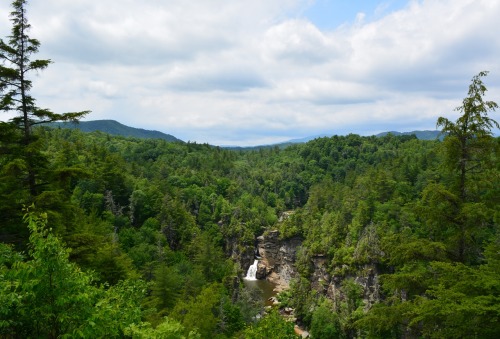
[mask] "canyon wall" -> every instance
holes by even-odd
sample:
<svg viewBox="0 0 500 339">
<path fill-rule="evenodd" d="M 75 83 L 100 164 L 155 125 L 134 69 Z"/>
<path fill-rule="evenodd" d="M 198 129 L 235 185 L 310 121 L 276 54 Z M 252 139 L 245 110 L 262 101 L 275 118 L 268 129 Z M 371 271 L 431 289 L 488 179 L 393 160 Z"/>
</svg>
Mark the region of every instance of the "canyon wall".
<svg viewBox="0 0 500 339">
<path fill-rule="evenodd" d="M 266 279 L 278 285 L 279 288 L 288 288 L 290 283 L 293 278 L 297 277 L 297 272 L 295 265 L 297 251 L 302 243 L 302 239 L 297 237 L 292 238 L 285 240 L 280 240 L 278 231 L 274 230 L 268 232 L 264 235 L 257 238 L 257 254 L 260 259 L 257 271 L 257 279 Z"/>
<path fill-rule="evenodd" d="M 298 237 L 294 237 L 289 239 L 280 239 L 278 230 L 267 231 L 264 235 L 258 237 L 256 242 L 257 254 L 260 258 L 257 270 L 257 279 L 266 279 L 277 284 L 279 290 L 288 288 L 292 279 L 299 276 L 296 266 L 297 254 L 302 245 L 302 239 Z M 339 302 L 345 298 L 341 290 L 342 281 L 349 278 L 362 287 L 363 291 L 363 300 L 367 308 L 380 299 L 379 273 L 375 264 L 356 268 L 355 274 L 349 274 L 342 276 L 331 275 L 328 268 L 329 260 L 327 256 L 323 255 L 312 256 L 310 260 L 312 271 L 310 278 L 312 288 L 316 290 L 335 302 Z"/>
</svg>

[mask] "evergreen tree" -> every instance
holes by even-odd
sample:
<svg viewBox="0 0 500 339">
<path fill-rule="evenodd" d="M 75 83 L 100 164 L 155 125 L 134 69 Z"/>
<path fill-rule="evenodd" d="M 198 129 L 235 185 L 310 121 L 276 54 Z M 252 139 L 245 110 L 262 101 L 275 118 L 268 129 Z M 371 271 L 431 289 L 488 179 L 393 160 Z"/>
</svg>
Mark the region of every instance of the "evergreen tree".
<svg viewBox="0 0 500 339">
<path fill-rule="evenodd" d="M 32 87 L 31 75 L 43 70 L 50 64 L 51 60 L 34 59 L 33 56 L 38 52 L 40 45 L 39 41 L 28 36 L 30 28 L 26 14 L 26 0 L 17 0 L 12 2 L 13 10 L 10 14 L 12 23 L 11 35 L 5 40 L 0 39 L 0 110 L 14 117 L 6 122 L 0 122 L 0 180 L 4 183 L 0 184 L 0 225 L 2 229 L 0 233 L 0 239 L 5 239 L 9 242 L 24 244 L 27 237 L 27 229 L 20 224 L 22 204 L 27 205 L 34 202 L 48 212 L 51 217 L 57 215 L 68 206 L 65 202 L 67 197 L 63 197 L 63 191 L 50 184 L 58 184 L 59 179 L 73 175 L 64 169 L 65 173 L 49 170 L 49 159 L 42 149 L 45 139 L 39 137 L 33 127 L 43 123 L 57 121 L 77 121 L 90 111 L 56 114 L 48 109 L 37 107 L 35 98 L 30 94 Z M 68 220 L 67 216 L 58 219 Z M 52 223 L 57 227 L 57 223 Z"/>
<path fill-rule="evenodd" d="M 43 161 L 43 157 L 37 148 L 36 139 L 33 133 L 33 126 L 43 123 L 57 121 L 76 121 L 90 111 L 77 112 L 58 114 L 54 113 L 48 109 L 37 107 L 35 99 L 29 94 L 33 84 L 28 75 L 46 69 L 52 60 L 32 59 L 32 56 L 38 52 L 40 45 L 39 41 L 28 36 L 30 27 L 26 15 L 26 0 L 17 0 L 12 2 L 13 11 L 11 13 L 12 29 L 7 41 L 0 39 L 0 110 L 11 113 L 16 113 L 15 117 L 9 122 L 22 131 L 18 136 L 17 143 L 23 146 L 19 157 L 23 162 L 25 183 L 32 197 L 39 193 L 37 182 L 38 171 Z"/>
<path fill-rule="evenodd" d="M 489 101 L 485 101 L 483 98 L 487 90 L 481 79 L 489 73 L 484 71 L 472 78 L 472 82 L 469 87 L 468 96 L 464 98 L 462 106 L 457 107 L 455 110 L 462 113 L 455 123 L 443 117 L 439 117 L 437 123 L 437 127 L 442 127 L 442 133 L 447 134 L 445 141 L 449 166 L 459 172 L 458 190 L 462 201 L 467 200 L 467 189 L 466 185 L 467 175 L 472 172 L 477 170 L 481 163 L 489 153 L 488 146 L 491 146 L 492 127 L 500 128 L 500 125 L 493 119 L 489 117 L 487 113 L 498 108 L 497 102 Z"/>
<path fill-rule="evenodd" d="M 478 184 L 482 181 L 481 175 L 492 163 L 492 152 L 497 147 L 491 131 L 494 127 L 500 128 L 498 122 L 488 116 L 488 112 L 493 111 L 499 107 L 496 102 L 483 100 L 487 90 L 481 78 L 489 74 L 485 70 L 472 78 L 472 82 L 469 87 L 468 95 L 463 101 L 462 105 L 455 110 L 463 114 L 454 122 L 442 117 L 438 119 L 437 126 L 442 128 L 442 133 L 447 134 L 444 143 L 446 159 L 446 166 L 451 174 L 452 181 L 450 194 L 456 197 L 454 203 L 457 217 L 454 221 L 458 231 L 457 259 L 463 263 L 467 258 L 468 244 L 477 236 L 473 229 L 482 223 L 474 214 L 487 215 L 487 212 L 476 212 L 484 209 L 478 198 L 477 188 L 482 186 Z"/>
</svg>

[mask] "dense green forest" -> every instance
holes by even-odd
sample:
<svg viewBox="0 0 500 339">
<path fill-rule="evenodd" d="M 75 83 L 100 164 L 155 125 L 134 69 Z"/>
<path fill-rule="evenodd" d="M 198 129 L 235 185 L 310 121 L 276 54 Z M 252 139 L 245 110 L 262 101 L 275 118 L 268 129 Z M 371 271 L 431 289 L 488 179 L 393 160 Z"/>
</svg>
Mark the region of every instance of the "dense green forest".
<svg viewBox="0 0 500 339">
<path fill-rule="evenodd" d="M 44 69 L 51 61 L 26 59 L 38 50 L 38 41 L 26 37 L 25 1 L 13 1 L 13 32 L 8 42 L 0 42 L 1 57 L 9 62 L 0 67 L 1 109 L 18 115 L 0 124 L 0 338 L 115 338 L 295 338 L 293 324 L 280 317 L 279 308 L 293 307 L 298 321 L 316 338 L 416 338 L 497 338 L 500 334 L 500 138 L 491 136 L 498 124 L 489 116 L 498 106 L 493 102 L 483 100 L 486 89 L 482 81 L 486 71 L 474 76 L 455 122 L 442 117 L 436 123 L 446 136 L 443 140 L 419 140 L 414 136 L 363 137 L 354 135 L 319 138 L 307 143 L 245 151 L 228 150 L 204 144 L 174 142 L 158 139 L 138 139 L 43 126 L 44 122 L 77 120 L 89 112 L 57 114 L 38 108 L 28 94 L 31 84 L 22 71 Z M 281 239 L 301 238 L 296 264 L 298 273 L 290 288 L 277 296 L 282 305 L 266 312 L 258 295 L 243 287 L 241 279 L 245 273 L 238 255 L 254 249 L 256 237 L 278 229 Z M 323 289 L 311 284 L 315 268 L 312 259 L 319 256 L 325 259 L 327 273 L 339 288 L 339 298 L 331 299 Z M 378 298 L 367 303 L 355 278 L 369 270 L 378 272 L 380 290 Z M 287 219 L 279 220 L 282 213 L 292 211 Z"/>
<path fill-rule="evenodd" d="M 494 337 L 498 334 L 500 260 L 499 255 L 499 139 L 490 137 L 481 150 L 471 149 L 474 168 L 465 174 L 465 197 L 461 197 L 460 171 L 449 164 L 454 140 L 447 138 L 444 142 L 419 140 L 410 136 L 376 138 L 353 135 L 317 139 L 306 144 L 249 152 L 235 152 L 205 145 L 114 137 L 98 132 L 87 134 L 76 130 L 40 128 L 35 130 L 44 166 L 39 168 L 40 193 L 30 198 L 23 182 L 26 177 L 18 157 L 1 154 L 1 241 L 15 245 L 2 244 L 1 332 L 8 336 L 55 337 L 59 335 L 152 337 L 166 333 L 207 337 L 251 337 L 264 322 L 253 323 L 261 305 L 236 280 L 244 274 L 238 264 L 228 259 L 227 239 L 236 239 L 241 247 L 253 247 L 254 238 L 267 230 L 278 228 L 284 238 L 300 235 L 304 240 L 298 266 L 301 275 L 288 299 L 315 338 L 368 336 L 401 337 L 405 335 L 447 337 L 463 336 Z M 316 254 L 328 255 L 330 274 L 344 279 L 348 299 L 336 304 L 309 287 L 310 257 Z M 383 273 L 383 299 L 367 310 L 351 277 L 368 264 L 376 264 Z M 278 215 L 287 210 L 297 211 L 288 220 L 278 224 Z"/>
</svg>

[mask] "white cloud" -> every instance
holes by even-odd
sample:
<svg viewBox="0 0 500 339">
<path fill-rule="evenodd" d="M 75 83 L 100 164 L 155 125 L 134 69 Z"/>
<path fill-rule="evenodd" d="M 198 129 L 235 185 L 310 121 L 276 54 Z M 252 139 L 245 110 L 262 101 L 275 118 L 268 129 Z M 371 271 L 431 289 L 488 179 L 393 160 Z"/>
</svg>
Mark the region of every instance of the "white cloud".
<svg viewBox="0 0 500 339">
<path fill-rule="evenodd" d="M 300 20 L 287 20 L 282 23 L 270 27 L 264 36 L 262 47 L 264 58 L 279 62 L 289 62 L 290 67 L 298 66 L 303 67 L 306 65 L 320 65 L 339 56 L 342 52 L 341 47 L 335 40 L 322 33 L 318 28 L 308 21 Z"/>
<path fill-rule="evenodd" d="M 494 36 L 496 18 L 500 12 L 500 3 L 493 1 L 432 1 L 412 2 L 410 6 L 404 10 L 393 13 L 378 21 L 357 27 L 351 32 L 354 54 L 350 62 L 351 69 L 363 77 L 392 88 L 403 89 L 407 87 L 411 90 L 422 89 L 436 90 L 435 84 L 453 78 L 469 78 L 480 70 L 475 68 L 480 64 L 484 67 L 494 67 L 491 57 L 500 53 L 500 43 Z"/>
<path fill-rule="evenodd" d="M 52 59 L 55 63 L 35 79 L 34 93 L 40 105 L 58 112 L 91 109 L 90 119 L 114 119 L 133 126 L 160 130 L 184 139 L 210 143 L 251 145 L 325 133 L 371 133 L 381 130 L 433 128 L 438 115 L 453 114 L 452 109 L 460 104 L 472 76 L 483 70 L 492 71 L 485 80 L 492 100 L 499 101 L 500 75 L 500 41 L 497 37 L 497 19 L 500 15 L 500 2 L 493 0 L 437 0 L 411 1 L 403 9 L 388 13 L 382 1 L 373 15 L 358 14 L 349 24 L 327 31 L 300 17 L 300 12 L 313 2 L 306 0 L 255 0 L 250 2 L 214 0 L 195 1 L 71 0 L 32 0 L 28 5 L 28 18 L 33 27 L 30 35 L 41 41 L 40 57 Z M 11 28 L 5 14 L 0 20 L 0 36 L 5 37 Z M 9 13 L 8 3 L 1 3 L 0 13 Z"/>
</svg>

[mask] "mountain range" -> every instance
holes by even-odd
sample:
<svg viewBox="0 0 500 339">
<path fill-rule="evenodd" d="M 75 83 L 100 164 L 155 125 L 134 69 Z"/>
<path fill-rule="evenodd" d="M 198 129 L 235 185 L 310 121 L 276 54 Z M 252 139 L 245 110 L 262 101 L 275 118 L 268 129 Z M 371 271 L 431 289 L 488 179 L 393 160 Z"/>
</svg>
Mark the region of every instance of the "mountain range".
<svg viewBox="0 0 500 339">
<path fill-rule="evenodd" d="M 67 128 L 74 129 L 78 129 L 84 132 L 90 132 L 99 131 L 113 135 L 138 138 L 145 138 L 143 139 L 154 138 L 161 139 L 172 142 L 183 142 L 183 141 L 169 134 L 153 130 L 148 130 L 126 126 L 114 120 L 95 120 L 91 121 L 81 121 L 77 123 L 69 122 L 57 122 L 46 124 L 46 126 L 53 127 Z"/>
<path fill-rule="evenodd" d="M 65 122 L 56 122 L 45 125 L 52 127 L 61 128 L 79 129 L 84 132 L 91 132 L 98 131 L 114 135 L 137 138 L 154 138 L 161 139 L 172 142 L 185 142 L 169 134 L 154 130 L 147 130 L 124 125 L 114 120 L 94 120 L 92 121 L 80 121 L 79 123 Z M 397 136 L 400 135 L 410 135 L 414 134 L 418 139 L 427 140 L 433 140 L 441 137 L 440 135 L 440 131 L 434 130 L 426 130 L 422 131 L 401 132 L 393 131 L 380 133 L 375 136 L 382 137 L 390 133 Z M 298 139 L 294 139 L 280 143 L 269 145 L 263 145 L 251 147 L 223 146 L 224 148 L 233 149 L 252 149 L 266 147 L 272 147 L 276 146 L 281 147 L 285 147 L 292 144 L 301 143 L 305 143 L 311 140 L 322 137 L 328 137 L 328 135 L 318 135 Z"/>
</svg>

